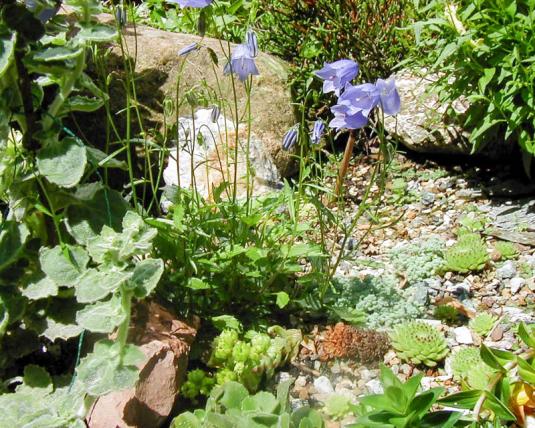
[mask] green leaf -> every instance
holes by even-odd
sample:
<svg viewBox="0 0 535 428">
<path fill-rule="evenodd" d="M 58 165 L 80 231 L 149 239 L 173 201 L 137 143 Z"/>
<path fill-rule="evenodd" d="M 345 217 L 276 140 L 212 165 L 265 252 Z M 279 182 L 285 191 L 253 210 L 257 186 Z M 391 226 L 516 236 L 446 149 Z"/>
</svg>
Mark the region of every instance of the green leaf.
<svg viewBox="0 0 535 428">
<path fill-rule="evenodd" d="M 79 336 L 82 332 L 83 328 L 73 323 L 64 323 L 60 321 L 57 321 L 50 317 L 47 317 L 46 321 L 47 325 L 45 329 L 41 334 L 43 336 L 47 338 L 52 342 L 58 339 L 66 340 L 70 338 Z"/>
<path fill-rule="evenodd" d="M 14 50 L 17 32 L 13 32 L 10 36 L 4 36 L 0 37 L 0 79 L 12 63 L 14 59 Z"/>
<path fill-rule="evenodd" d="M 77 111 L 80 112 L 93 112 L 101 108 L 104 104 L 104 100 L 100 98 L 90 97 L 80 95 L 76 95 L 68 98 L 58 113 L 58 116 L 62 116 L 68 113 Z"/>
<path fill-rule="evenodd" d="M 363 325 L 366 321 L 366 313 L 358 309 L 354 308 L 335 308 L 337 307 L 331 309 L 336 315 L 338 317 L 342 320 L 347 322 L 353 325 Z"/>
<path fill-rule="evenodd" d="M 58 286 L 49 276 L 43 276 L 39 278 L 34 277 L 29 283 L 26 287 L 21 290 L 21 294 L 27 298 L 31 300 L 36 300 L 46 298 L 52 296 L 56 296 L 59 290 Z"/>
<path fill-rule="evenodd" d="M 518 334 L 519 336 L 525 344 L 531 348 L 535 349 L 535 335 L 529 333 L 524 322 L 521 322 L 518 327 Z"/>
<path fill-rule="evenodd" d="M 215 328 L 221 331 L 228 329 L 235 330 L 239 332 L 242 330 L 242 326 L 238 319 L 233 316 L 229 315 L 220 315 L 222 316 L 212 317 L 211 319 L 213 324 Z"/>
<path fill-rule="evenodd" d="M 84 272 L 89 261 L 89 257 L 86 251 L 82 247 L 66 245 L 64 252 L 59 245 L 53 248 L 41 247 L 39 254 L 39 258 L 42 271 L 59 286 L 64 286 L 71 287 L 75 285 L 83 272 Z"/>
<path fill-rule="evenodd" d="M 201 279 L 199 278 L 193 277 L 189 279 L 187 284 L 185 286 L 193 290 L 202 290 L 211 289 L 210 284 L 209 284 L 205 282 Z"/>
<path fill-rule="evenodd" d="M 535 368 L 531 366 L 528 362 L 523 359 L 519 357 L 517 357 L 518 367 L 518 373 L 521 378 L 527 382 L 533 385 L 535 385 Z"/>
<path fill-rule="evenodd" d="M 82 142 L 74 138 L 68 137 L 60 141 L 55 141 L 50 143 L 39 151 L 37 155 L 37 166 L 40 174 L 47 178 L 48 181 L 61 187 L 70 188 L 76 186 L 80 181 L 83 176 L 87 162 L 87 153 L 85 147 Z"/>
<path fill-rule="evenodd" d="M 505 420 L 510 421 L 515 421 L 516 417 L 508 408 L 505 404 L 501 402 L 498 398 L 488 391 L 484 391 L 486 398 L 484 405 L 484 408 L 492 410 L 495 414 L 497 416 Z"/>
<path fill-rule="evenodd" d="M 42 50 L 37 51 L 33 57 L 37 61 L 49 62 L 54 61 L 63 61 L 73 59 L 82 54 L 83 54 L 83 49 L 77 48 L 71 48 L 63 46 L 57 47 L 49 47 Z"/>
<path fill-rule="evenodd" d="M 241 411 L 250 411 L 266 413 L 273 414 L 278 414 L 280 407 L 280 403 L 272 394 L 265 391 L 261 391 L 252 396 L 245 397 L 241 403 Z"/>
<path fill-rule="evenodd" d="M 52 379 L 49 374 L 45 369 L 41 367 L 36 365 L 31 364 L 24 367 L 24 372 L 23 381 L 25 386 L 33 388 L 43 388 L 48 389 L 52 384 Z M 50 392 L 52 389 L 50 387 Z"/>
<path fill-rule="evenodd" d="M 111 41 L 118 36 L 115 28 L 106 25 L 100 24 L 90 24 L 92 25 L 82 27 L 76 37 L 84 41 L 98 42 Z"/>
<path fill-rule="evenodd" d="M 95 345 L 93 352 L 81 360 L 77 370 L 77 378 L 81 383 L 83 388 L 89 395 L 96 396 L 104 395 L 114 391 L 130 388 L 134 386 L 138 378 L 138 369 L 130 365 L 121 364 L 119 344 L 114 344 L 110 341 L 106 340 L 102 340 Z"/>
<path fill-rule="evenodd" d="M 276 303 L 278 307 L 282 309 L 283 308 L 289 303 L 290 299 L 289 295 L 286 292 L 282 291 L 281 292 L 273 293 L 277 296 L 276 299 Z"/>
<path fill-rule="evenodd" d="M 120 296 L 112 296 L 112 298 L 104 302 L 99 302 L 92 305 L 88 305 L 77 313 L 76 318 L 77 323 L 85 329 L 97 333 L 110 333 L 126 319 L 126 314 L 121 304 Z"/>
<path fill-rule="evenodd" d="M 479 79 L 478 83 L 479 87 L 481 93 L 484 93 L 487 86 L 492 79 L 495 74 L 496 70 L 496 68 L 487 68 L 483 70 L 483 76 Z"/>
<path fill-rule="evenodd" d="M 133 275 L 129 272 L 109 269 L 100 271 L 92 268 L 83 273 L 75 285 L 76 290 L 75 293 L 77 300 L 81 303 L 91 303 L 102 299 L 118 289 L 126 281 Z"/>
<path fill-rule="evenodd" d="M 490 367 L 499 371 L 503 371 L 504 370 L 503 366 L 498 359 L 493 353 L 493 350 L 492 350 L 483 344 L 482 343 L 480 350 L 480 355 L 484 362 Z"/>
<path fill-rule="evenodd" d="M 240 383 L 232 381 L 229 381 L 222 387 L 223 393 L 219 401 L 227 409 L 240 409 L 242 403 L 245 398 L 249 396 L 247 389 Z"/>
<path fill-rule="evenodd" d="M 478 401 L 483 391 L 475 390 L 471 390 L 453 394 L 438 400 L 441 404 L 452 407 L 463 409 L 472 409 Z"/>
<path fill-rule="evenodd" d="M 4 269 L 18 259 L 22 254 L 24 249 L 24 245 L 30 235 L 30 233 L 27 227 L 24 223 L 18 223 L 14 221 L 5 221 L 0 227 L 0 271 Z"/>
<path fill-rule="evenodd" d="M 132 276 L 129 281 L 129 288 L 133 289 L 136 297 L 140 299 L 148 296 L 156 287 L 164 271 L 164 265 L 162 259 L 155 259 L 147 258 L 136 264 Z"/>
</svg>

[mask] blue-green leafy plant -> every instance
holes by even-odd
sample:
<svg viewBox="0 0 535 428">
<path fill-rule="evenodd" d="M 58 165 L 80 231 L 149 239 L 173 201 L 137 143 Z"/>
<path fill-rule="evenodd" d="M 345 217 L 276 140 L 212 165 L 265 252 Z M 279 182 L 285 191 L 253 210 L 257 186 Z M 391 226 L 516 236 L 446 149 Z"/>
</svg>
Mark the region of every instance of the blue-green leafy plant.
<svg viewBox="0 0 535 428">
<path fill-rule="evenodd" d="M 193 412 L 185 412 L 176 417 L 171 423 L 171 428 L 194 427 L 204 428 L 227 427 L 243 427 L 274 428 L 278 427 L 297 428 L 324 428 L 324 422 L 320 414 L 307 406 L 292 411 L 289 402 L 289 389 L 292 381 L 282 382 L 277 388 L 277 393 L 276 397 L 269 393 L 262 391 L 253 395 L 240 383 L 230 381 L 221 386 L 214 388 L 207 401 L 205 409 L 198 409 Z"/>
<path fill-rule="evenodd" d="M 459 236 L 458 241 L 444 252 L 444 258 L 445 262 L 443 269 L 455 272 L 464 273 L 472 271 L 480 271 L 484 269 L 490 259 L 486 246 L 478 233 L 468 233 Z"/>
<path fill-rule="evenodd" d="M 438 239 L 431 239 L 421 243 L 410 243 L 396 247 L 390 252 L 390 259 L 395 268 L 406 276 L 409 285 L 429 278 L 436 274 L 436 271 L 444 264 L 443 253 L 444 247 L 442 242 Z"/>
<path fill-rule="evenodd" d="M 350 278 L 336 277 L 334 283 L 334 292 L 329 297 L 329 302 L 339 313 L 350 311 L 366 315 L 359 317 L 360 323 L 365 322 L 367 326 L 374 329 L 394 326 L 402 321 L 416 318 L 423 314 L 424 309 L 420 302 L 415 300 L 413 286 L 401 291 L 397 286 L 398 281 L 393 275 L 386 274 L 379 276 L 368 276 L 362 279 L 356 277 Z"/>
<path fill-rule="evenodd" d="M 449 350 L 444 336 L 438 329 L 423 321 L 410 321 L 402 324 L 394 328 L 390 335 L 393 348 L 395 349 L 398 356 L 403 360 L 411 362 L 415 364 L 424 364 L 430 367 L 434 367 L 448 354 Z"/>
<path fill-rule="evenodd" d="M 435 72 L 440 76 L 436 86 L 443 101 L 452 102 L 463 96 L 471 105 L 461 119 L 464 126 L 471 131 L 470 139 L 474 153 L 490 141 L 496 142 L 500 140 L 515 142 L 520 146 L 525 156 L 526 168 L 535 150 L 534 140 L 535 126 L 535 98 L 531 89 L 535 73 L 535 67 L 533 63 L 535 30 L 533 24 L 533 2 L 529 0 L 478 0 L 473 2 L 446 2 L 441 1 L 417 2 L 421 7 L 424 18 L 414 25 L 417 44 L 414 60 L 417 64 L 427 66 L 429 72 Z"/>
<path fill-rule="evenodd" d="M 450 362 L 453 373 L 455 378 L 460 379 L 465 378 L 476 365 L 483 362 L 480 356 L 480 352 L 478 348 L 474 347 L 464 347 L 454 352 L 451 356 Z"/>
</svg>

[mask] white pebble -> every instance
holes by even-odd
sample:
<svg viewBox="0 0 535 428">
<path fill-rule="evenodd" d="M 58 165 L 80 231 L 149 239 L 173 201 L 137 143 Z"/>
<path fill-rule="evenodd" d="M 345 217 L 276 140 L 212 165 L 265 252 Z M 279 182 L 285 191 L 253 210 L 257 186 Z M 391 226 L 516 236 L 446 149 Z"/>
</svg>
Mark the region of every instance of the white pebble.
<svg viewBox="0 0 535 428">
<path fill-rule="evenodd" d="M 473 340 L 471 332 L 466 326 L 462 326 L 454 329 L 455 338 L 458 344 L 473 344 Z"/>
</svg>

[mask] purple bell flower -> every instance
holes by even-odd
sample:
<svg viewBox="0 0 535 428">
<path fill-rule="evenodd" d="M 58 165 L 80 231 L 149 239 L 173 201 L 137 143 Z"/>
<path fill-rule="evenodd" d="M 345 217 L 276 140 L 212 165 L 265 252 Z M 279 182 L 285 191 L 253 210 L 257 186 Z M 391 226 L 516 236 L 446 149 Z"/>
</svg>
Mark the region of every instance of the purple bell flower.
<svg viewBox="0 0 535 428">
<path fill-rule="evenodd" d="M 320 141 L 325 129 L 325 125 L 323 121 L 321 120 L 316 120 L 314 124 L 313 129 L 311 135 L 311 143 L 314 144 L 319 144 Z"/>
<path fill-rule="evenodd" d="M 250 75 L 258 75 L 259 73 L 251 53 L 249 46 L 243 44 L 239 44 L 232 53 L 231 58 L 224 68 L 224 74 L 227 75 L 233 73 L 237 75 L 240 81 L 244 82 Z"/>
<path fill-rule="evenodd" d="M 298 140 L 298 134 L 297 125 L 288 130 L 284 136 L 283 138 L 282 145 L 282 149 L 286 151 L 288 151 L 295 145 Z"/>
<path fill-rule="evenodd" d="M 354 61 L 347 59 L 343 59 L 330 63 L 325 63 L 324 67 L 320 70 L 315 72 L 316 76 L 324 80 L 323 87 L 323 93 L 335 92 L 338 96 L 340 93 L 351 80 L 357 76 L 359 69 L 358 64 Z"/>
<path fill-rule="evenodd" d="M 390 77 L 388 80 L 378 79 L 376 85 L 380 98 L 380 103 L 384 113 L 387 115 L 395 115 L 399 113 L 401 105 L 401 103 L 399 95 L 395 85 L 395 81 L 393 77 Z"/>
<path fill-rule="evenodd" d="M 376 85 L 366 83 L 355 86 L 348 85 L 343 94 L 338 98 L 338 103 L 330 109 L 334 114 L 334 119 L 330 122 L 329 126 L 335 128 L 359 129 L 367 125 L 370 112 L 380 103 L 380 95 Z"/>
<path fill-rule="evenodd" d="M 190 53 L 198 49 L 199 49 L 198 43 L 194 42 L 194 43 L 188 45 L 179 50 L 178 53 L 179 56 L 186 56 Z"/>
<path fill-rule="evenodd" d="M 249 47 L 251 54 L 252 57 L 255 58 L 258 56 L 259 49 L 258 48 L 258 42 L 256 34 L 252 29 L 249 29 L 246 34 L 246 45 Z"/>
<path fill-rule="evenodd" d="M 186 7 L 199 8 L 203 8 L 210 5 L 213 1 L 214 0 L 167 0 L 168 3 L 175 3 L 179 4 L 182 8 Z"/>
<path fill-rule="evenodd" d="M 127 23 L 127 11 L 124 5 L 120 4 L 122 5 L 117 6 L 115 12 L 115 17 L 119 27 L 123 28 Z"/>
</svg>

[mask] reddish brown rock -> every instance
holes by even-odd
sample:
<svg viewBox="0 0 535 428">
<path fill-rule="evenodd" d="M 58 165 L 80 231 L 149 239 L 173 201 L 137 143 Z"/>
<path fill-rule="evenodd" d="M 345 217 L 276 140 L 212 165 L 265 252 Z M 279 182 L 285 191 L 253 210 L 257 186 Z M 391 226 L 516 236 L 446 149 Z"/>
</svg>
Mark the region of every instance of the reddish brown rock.
<svg viewBox="0 0 535 428">
<path fill-rule="evenodd" d="M 165 422 L 173 408 L 186 373 L 189 351 L 199 326 L 199 318 L 186 322 L 179 320 L 168 310 L 153 302 L 140 304 L 136 307 L 129 336 L 131 342 L 137 344 L 148 358 L 140 366 L 140 378 L 135 388 L 112 393 L 98 399 L 91 409 L 87 418 L 87 423 L 90 428 L 125 428 L 129 427 L 146 428 L 144 427 L 157 428 Z"/>
</svg>

